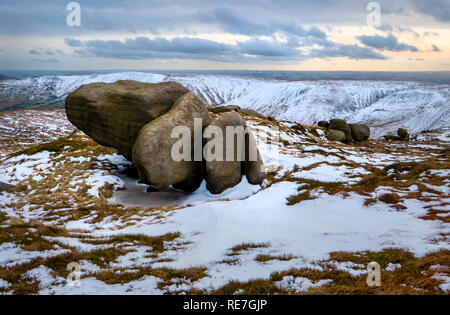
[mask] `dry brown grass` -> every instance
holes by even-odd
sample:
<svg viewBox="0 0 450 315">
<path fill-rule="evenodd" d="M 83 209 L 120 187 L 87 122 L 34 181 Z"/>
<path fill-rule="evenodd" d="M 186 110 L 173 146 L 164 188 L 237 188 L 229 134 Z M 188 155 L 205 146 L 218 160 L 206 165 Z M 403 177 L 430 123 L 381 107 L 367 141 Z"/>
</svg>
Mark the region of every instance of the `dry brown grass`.
<svg viewBox="0 0 450 315">
<path fill-rule="evenodd" d="M 291 254 L 288 254 L 284 255 L 277 256 L 265 255 L 258 255 L 255 259 L 256 261 L 264 263 L 265 262 L 276 260 L 283 261 L 289 261 L 296 258 L 296 257 Z"/>
<path fill-rule="evenodd" d="M 233 254 L 237 254 L 243 251 L 247 251 L 251 249 L 264 248 L 266 248 L 270 246 L 270 244 L 268 243 L 245 243 L 238 245 L 230 249 L 233 253 Z"/>
<path fill-rule="evenodd" d="M 206 268 L 199 267 L 195 267 L 178 270 L 169 268 L 162 268 L 154 269 L 150 267 L 146 267 L 133 271 L 125 271 L 121 272 L 115 271 L 106 271 L 94 274 L 97 279 L 106 283 L 107 284 L 122 284 L 131 282 L 139 279 L 145 276 L 153 276 L 162 280 L 158 284 L 158 288 L 162 290 L 167 286 L 173 285 L 173 279 L 181 279 L 193 282 L 197 281 L 207 276 L 206 272 Z"/>
<path fill-rule="evenodd" d="M 114 186 L 107 184 L 99 190 L 99 198 L 92 196 L 87 192 L 91 187 L 82 181 L 74 187 L 71 183 L 74 178 L 84 179 L 93 169 L 102 172 L 106 175 L 116 175 L 116 166 L 104 161 L 97 160 L 99 156 L 114 154 L 116 150 L 100 146 L 80 132 L 76 132 L 69 136 L 50 143 L 43 144 L 17 153 L 14 155 L 33 154 L 44 151 L 54 152 L 51 163 L 58 163 L 62 165 L 55 168 L 51 174 L 44 174 L 35 168 L 36 175 L 40 175 L 44 178 L 38 181 L 28 178 L 19 183 L 12 191 L 23 198 L 10 206 L 18 212 L 26 205 L 33 205 L 36 209 L 41 207 L 46 211 L 41 220 L 53 222 L 56 215 L 61 220 L 65 221 L 87 219 L 92 223 L 97 223 L 107 219 L 121 221 L 126 226 L 128 220 L 133 216 L 135 221 L 148 217 L 152 217 L 156 219 L 163 219 L 165 214 L 180 208 L 175 206 L 159 207 L 130 207 L 126 208 L 120 205 L 111 204 L 108 200 L 113 194 Z M 69 159 L 79 157 L 89 157 L 90 161 L 81 162 L 73 162 Z"/>
<path fill-rule="evenodd" d="M 355 277 L 344 271 L 338 270 L 331 265 L 327 265 L 327 260 L 321 263 L 324 270 L 302 269 L 294 269 L 275 273 L 268 279 L 257 279 L 244 283 L 232 281 L 212 294 L 219 294 L 232 295 L 239 291 L 243 295 L 254 294 L 258 295 L 277 294 L 297 294 L 275 286 L 275 282 L 282 280 L 286 276 L 309 278 L 313 283 L 322 280 L 333 280 L 330 284 L 320 287 L 313 288 L 300 294 L 312 295 L 319 294 L 334 295 L 338 294 L 343 295 L 426 295 L 445 294 L 439 287 L 442 282 L 433 278 L 436 272 L 450 274 L 450 251 L 442 251 L 429 254 L 421 258 L 416 257 L 410 253 L 400 249 L 389 249 L 381 252 L 372 252 L 354 253 L 340 252 L 331 254 L 330 261 L 345 262 L 352 262 L 366 266 L 372 262 L 377 262 L 382 266 L 381 287 L 370 288 L 366 283 L 367 275 Z M 401 264 L 401 268 L 391 271 L 385 270 L 389 263 L 396 264 Z M 445 266 L 440 270 L 431 270 L 430 268 L 437 265 Z"/>
</svg>

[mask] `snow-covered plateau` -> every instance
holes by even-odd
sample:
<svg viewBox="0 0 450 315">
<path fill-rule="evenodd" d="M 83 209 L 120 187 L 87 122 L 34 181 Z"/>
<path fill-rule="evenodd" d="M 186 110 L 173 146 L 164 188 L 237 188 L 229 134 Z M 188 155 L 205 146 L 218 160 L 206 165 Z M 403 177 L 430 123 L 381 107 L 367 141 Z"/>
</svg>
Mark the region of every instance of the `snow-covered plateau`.
<svg viewBox="0 0 450 315">
<path fill-rule="evenodd" d="M 1 112 L 2 121 L 16 132 L 5 132 L 0 141 L 7 155 L 0 155 L 0 180 L 17 186 L 0 193 L 0 294 L 301 294 L 305 293 L 390 294 L 449 294 L 450 281 L 450 168 L 449 164 L 450 128 L 419 134 L 412 143 L 371 140 L 364 144 L 349 145 L 327 141 L 323 129 L 284 121 L 278 123 L 263 119 L 247 117 L 249 126 L 254 130 L 264 163 L 272 169 L 263 186 L 252 186 L 246 181 L 220 195 L 209 194 L 204 185 L 192 195 L 174 191 L 147 192 L 147 186 L 139 183 L 130 170 L 132 165 L 112 149 L 100 146 L 80 132 L 72 133 L 60 110 L 43 111 Z M 251 98 L 247 92 L 265 84 L 288 90 L 298 85 L 306 88 L 309 83 L 265 82 L 253 80 L 200 77 L 175 78 L 203 95 L 212 103 Z M 329 82 L 313 90 L 338 90 L 356 98 L 357 85 L 378 86 L 377 91 L 401 89 L 403 84 L 376 83 L 337 83 Z M 65 93 L 82 83 L 98 81 L 99 77 L 78 78 L 34 79 L 35 87 L 49 79 L 55 83 L 55 93 Z M 367 265 L 374 261 L 381 265 L 382 286 L 374 289 L 367 286 Z M 21 134 L 34 134 L 36 139 L 28 143 L 25 150 L 18 152 L 14 139 Z M 280 138 L 269 146 L 263 140 L 272 127 L 280 127 Z M 55 128 L 42 128 L 36 123 L 16 122 L 14 117 L 30 120 L 33 114 L 35 122 L 51 120 Z M 73 274 L 66 267 L 73 263 L 80 267 L 80 282 L 73 283 Z M 140 79 L 155 82 L 174 78 L 141 74 Z M 36 147 L 39 142 L 49 140 L 38 136 L 44 132 L 57 141 Z M 253 96 L 269 100 L 261 88 Z M 103 76 L 104 81 L 116 81 L 118 75 Z M 205 93 L 206 80 L 215 92 Z M 137 79 L 137 74 L 128 74 L 129 78 Z M 301 95 L 291 96 L 300 101 Z"/>
<path fill-rule="evenodd" d="M 253 109 L 268 116 L 273 116 L 278 119 L 293 121 L 304 124 L 313 124 L 321 120 L 336 118 L 346 119 L 350 122 L 368 124 L 372 129 L 372 136 L 376 138 L 389 133 L 393 133 L 399 128 L 407 128 L 412 134 L 427 130 L 432 130 L 450 126 L 450 84 L 411 82 L 381 81 L 284 81 L 216 75 L 186 75 L 128 72 L 117 73 L 74 76 L 50 76 L 31 78 L 20 80 L 9 80 L 0 82 L 0 102 L 3 108 L 12 108 L 18 104 L 32 105 L 36 103 L 62 104 L 67 95 L 82 85 L 95 82 L 111 83 L 120 80 L 133 80 L 151 83 L 167 81 L 176 81 L 186 86 L 211 105 L 232 104 L 248 109 Z"/>
</svg>

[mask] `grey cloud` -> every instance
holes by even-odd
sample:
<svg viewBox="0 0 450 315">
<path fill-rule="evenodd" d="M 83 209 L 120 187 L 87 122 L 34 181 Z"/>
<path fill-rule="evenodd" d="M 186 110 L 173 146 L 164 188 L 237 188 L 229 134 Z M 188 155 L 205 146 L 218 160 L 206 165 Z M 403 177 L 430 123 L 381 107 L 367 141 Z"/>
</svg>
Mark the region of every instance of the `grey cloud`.
<svg viewBox="0 0 450 315">
<path fill-rule="evenodd" d="M 70 38 L 65 38 L 64 40 L 65 44 L 66 44 L 71 47 L 81 47 L 83 45 L 81 41 L 79 40 L 74 39 Z"/>
<path fill-rule="evenodd" d="M 441 52 L 441 50 L 438 46 L 434 45 L 432 45 L 432 51 L 435 52 Z"/>
<path fill-rule="evenodd" d="M 39 55 L 42 53 L 40 51 L 33 49 L 28 52 L 28 53 L 32 55 Z"/>
<path fill-rule="evenodd" d="M 114 31 L 124 33 L 132 33 L 145 32 L 161 33 L 167 31 L 181 31 L 192 34 L 199 32 L 225 30 L 247 35 L 267 35 L 277 31 L 287 32 L 301 36 L 324 36 L 324 33 L 317 29 L 305 30 L 299 23 L 314 25 L 322 24 L 326 25 L 336 22 L 343 22 L 353 24 L 365 23 L 367 2 L 360 0 L 348 0 L 344 1 L 332 0 L 321 1 L 313 0 L 248 0 L 244 1 L 232 0 L 217 1 L 205 0 L 192 0 L 188 2 L 184 0 L 163 1 L 159 0 L 110 0 L 80 1 L 82 12 L 81 27 L 72 28 L 66 25 L 66 19 L 68 12 L 66 8 L 67 2 L 59 0 L 43 0 L 39 1 L 23 0 L 2 0 L 0 7 L 0 33 L 7 34 L 62 34 L 69 37 L 84 34 Z M 388 6 L 389 1 L 382 0 L 383 8 Z"/>
<path fill-rule="evenodd" d="M 379 27 L 377 27 L 375 28 L 379 30 L 388 33 L 409 33 L 417 37 L 420 37 L 420 34 L 410 27 L 404 27 L 388 24 L 384 24 Z"/>
<path fill-rule="evenodd" d="M 180 58 L 218 60 L 223 61 L 230 60 L 231 56 L 236 55 L 236 48 L 233 46 L 209 40 L 194 38 L 180 37 L 169 40 L 162 38 L 150 39 L 146 37 L 139 37 L 135 39 L 126 39 L 125 41 L 111 40 L 95 40 L 84 42 L 80 48 L 74 52 L 82 56 L 91 56 L 109 58 L 136 60 L 159 58 Z"/>
<path fill-rule="evenodd" d="M 311 54 L 306 54 L 299 50 L 299 44 L 295 45 L 291 42 L 283 42 L 272 40 L 264 40 L 255 38 L 232 45 L 204 39 L 183 37 L 179 37 L 169 40 L 162 38 L 150 39 L 146 37 L 139 37 L 135 39 L 128 39 L 124 41 L 112 40 L 93 40 L 84 42 L 74 51 L 78 55 L 84 57 L 97 57 L 134 60 L 184 58 L 189 59 L 200 59 L 227 62 L 248 62 L 272 60 L 286 61 L 291 60 L 302 60 L 314 57 L 347 57 L 351 59 L 386 59 L 384 56 L 366 47 L 360 47 L 356 45 L 345 45 L 334 43 L 330 41 L 323 41 L 322 48 L 315 48 Z"/>
<path fill-rule="evenodd" d="M 450 22 L 450 1 L 446 0 L 411 0 L 417 11 L 432 16 L 436 19 L 443 22 Z"/>
<path fill-rule="evenodd" d="M 368 35 L 358 36 L 357 39 L 362 43 L 367 46 L 380 50 L 397 51 L 395 52 L 406 51 L 416 52 L 420 51 L 414 46 L 398 42 L 398 39 L 393 35 L 391 34 L 385 37 L 377 35 L 369 36 Z"/>
<path fill-rule="evenodd" d="M 289 59 L 293 58 L 294 59 L 300 58 L 300 54 L 299 50 L 292 46 L 288 43 L 284 43 L 276 41 L 270 41 L 255 38 L 245 42 L 239 42 L 238 45 L 241 53 L 256 56 L 268 57 L 270 58 L 277 57 L 281 57 Z"/>
<path fill-rule="evenodd" d="M 394 31 L 394 27 L 392 25 L 388 24 L 383 24 L 383 25 L 376 27 L 376 29 L 389 33 Z"/>
<path fill-rule="evenodd" d="M 209 12 L 203 12 L 198 15 L 200 20 L 209 23 L 217 24 L 222 29 L 227 32 L 238 34 L 242 34 L 250 36 L 271 35 L 277 32 L 283 33 L 300 37 L 309 37 L 326 38 L 326 34 L 317 27 L 313 27 L 307 30 L 294 18 L 285 16 L 282 18 L 276 18 L 272 15 L 268 14 L 264 17 L 258 16 L 251 18 L 249 14 L 245 15 L 241 13 L 239 9 L 233 9 L 229 7 L 220 7 L 214 9 Z"/>
<path fill-rule="evenodd" d="M 346 57 L 350 59 L 360 60 L 365 59 L 386 60 L 387 57 L 366 47 L 363 47 L 356 45 L 335 44 L 321 49 L 314 49 L 310 52 L 312 57 L 321 58 L 325 58 Z"/>
<path fill-rule="evenodd" d="M 52 58 L 48 59 L 32 59 L 33 62 L 42 63 L 59 63 L 59 60 Z"/>
</svg>

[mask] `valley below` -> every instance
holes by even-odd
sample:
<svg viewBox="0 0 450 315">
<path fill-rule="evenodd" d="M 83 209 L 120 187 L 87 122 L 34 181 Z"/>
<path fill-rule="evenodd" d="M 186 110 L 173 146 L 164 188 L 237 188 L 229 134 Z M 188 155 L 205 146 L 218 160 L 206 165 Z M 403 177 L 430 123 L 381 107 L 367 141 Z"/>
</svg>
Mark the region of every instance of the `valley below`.
<svg viewBox="0 0 450 315">
<path fill-rule="evenodd" d="M 35 109 L 47 109 L 64 108 L 64 101 L 67 96 L 82 85 L 97 82 L 111 83 L 120 80 L 132 80 L 149 83 L 176 81 L 192 91 L 206 103 L 212 105 L 237 105 L 243 108 L 257 111 L 264 115 L 299 123 L 313 125 L 319 121 L 340 118 L 350 122 L 366 124 L 372 128 L 372 138 L 381 138 L 383 135 L 396 132 L 398 128 L 405 128 L 414 133 L 450 126 L 450 88 L 448 83 L 360 80 L 331 80 L 299 81 L 281 80 L 212 74 L 189 74 L 133 72 L 119 72 L 117 73 L 82 75 L 59 75 L 32 77 L 19 80 L 8 80 L 0 81 L 0 110 Z"/>
</svg>

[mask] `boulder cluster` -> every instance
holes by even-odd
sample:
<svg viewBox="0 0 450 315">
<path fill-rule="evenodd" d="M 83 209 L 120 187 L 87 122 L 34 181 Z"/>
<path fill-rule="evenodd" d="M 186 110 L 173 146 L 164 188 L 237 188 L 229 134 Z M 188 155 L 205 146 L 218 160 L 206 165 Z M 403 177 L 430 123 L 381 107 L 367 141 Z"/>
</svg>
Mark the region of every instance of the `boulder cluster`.
<svg viewBox="0 0 450 315">
<path fill-rule="evenodd" d="M 77 127 L 101 145 L 115 148 L 136 166 L 141 181 L 159 189 L 171 186 L 187 192 L 194 192 L 199 188 L 203 180 L 206 180 L 207 188 L 211 193 L 218 194 L 239 184 L 245 174 L 249 183 L 255 185 L 262 184 L 266 176 L 263 163 L 257 148 L 254 136 L 247 130 L 244 143 L 245 157 L 230 159 L 225 157 L 227 144 L 237 146 L 237 143 L 223 143 L 224 158 L 216 160 L 208 158 L 207 141 L 202 134 L 208 126 L 214 126 L 222 129 L 224 134 L 227 127 L 236 126 L 246 127 L 245 121 L 239 113 L 240 107 L 215 108 L 209 107 L 193 93 L 179 83 L 169 82 L 153 84 L 130 81 L 119 81 L 111 84 L 95 83 L 82 86 L 66 98 L 66 111 L 68 119 Z M 192 139 L 190 158 L 179 161 L 172 158 L 172 150 L 178 139 L 172 137 L 172 132 L 177 126 L 189 129 Z M 200 137 L 201 155 L 199 159 L 194 149 L 198 144 L 193 142 Z M 256 158 L 251 158 L 249 152 L 256 152 Z M 196 126 L 196 121 L 201 121 L 201 126 Z M 211 116 L 213 109 L 215 114 Z"/>
<path fill-rule="evenodd" d="M 331 141 L 335 141 L 339 142 L 348 143 L 353 142 L 351 141 L 360 142 L 365 141 L 369 139 L 371 134 L 370 129 L 367 125 L 361 124 L 348 124 L 345 120 L 339 119 L 334 119 L 329 122 L 325 121 L 320 121 L 317 125 L 323 128 L 328 129 L 327 139 Z"/>
<path fill-rule="evenodd" d="M 385 140 L 390 141 L 409 141 L 411 137 L 407 129 L 401 128 L 397 130 L 397 136 L 388 135 L 384 136 Z"/>
</svg>

